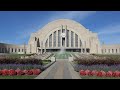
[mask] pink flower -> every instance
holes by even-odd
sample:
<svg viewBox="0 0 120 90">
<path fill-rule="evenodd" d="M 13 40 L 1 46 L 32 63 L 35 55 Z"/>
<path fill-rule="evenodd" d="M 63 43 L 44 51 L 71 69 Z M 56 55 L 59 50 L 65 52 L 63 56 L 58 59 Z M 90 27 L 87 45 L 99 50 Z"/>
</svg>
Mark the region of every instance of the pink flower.
<svg viewBox="0 0 120 90">
<path fill-rule="evenodd" d="M 28 74 L 28 70 L 23 70 L 23 72 L 27 75 Z"/>
<path fill-rule="evenodd" d="M 111 77 L 113 73 L 112 71 L 108 71 L 106 74 L 106 77 Z"/>
<path fill-rule="evenodd" d="M 93 75 L 97 75 L 98 70 L 97 72 L 97 70 L 92 70 L 91 73 L 92 77 Z"/>
<path fill-rule="evenodd" d="M 100 70 L 97 74 L 98 77 L 102 77 L 106 75 L 106 73 L 105 72 L 101 70 L 101 72 Z"/>
<path fill-rule="evenodd" d="M 91 71 L 89 70 L 85 70 L 86 75 L 91 75 Z"/>
<path fill-rule="evenodd" d="M 33 69 L 31 70 L 33 73 L 33 75 L 38 75 L 42 72 L 41 71 L 40 69 Z"/>
<path fill-rule="evenodd" d="M 24 75 L 25 74 L 22 70 L 18 69 L 16 69 L 15 72 L 17 72 L 17 75 Z"/>
<path fill-rule="evenodd" d="M 27 75 L 33 75 L 33 71 L 32 70 L 28 70 L 27 73 Z"/>
<path fill-rule="evenodd" d="M 112 76 L 115 77 L 119 77 L 120 73 L 119 71 L 114 71 L 116 72 L 113 72 Z"/>
</svg>

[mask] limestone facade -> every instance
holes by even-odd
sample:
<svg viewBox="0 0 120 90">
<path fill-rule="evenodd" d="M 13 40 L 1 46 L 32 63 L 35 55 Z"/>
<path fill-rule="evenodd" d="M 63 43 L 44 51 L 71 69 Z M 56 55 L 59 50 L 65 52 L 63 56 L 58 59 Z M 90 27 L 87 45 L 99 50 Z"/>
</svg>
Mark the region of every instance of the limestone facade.
<svg viewBox="0 0 120 90">
<path fill-rule="evenodd" d="M 8 53 L 13 54 L 24 54 L 25 50 L 24 45 L 16 45 L 10 44 L 0 43 L 0 53 L 6 53 L 10 54 Z"/>
<path fill-rule="evenodd" d="M 66 51 L 70 51 L 84 53 L 101 53 L 101 49 L 99 40 L 97 34 L 98 33 L 94 33 L 87 29 L 83 26 L 77 22 L 72 20 L 66 19 L 60 19 L 49 23 L 35 33 L 32 33 L 30 39 L 28 43 L 27 53 L 41 53 L 54 51 L 58 51 L 62 48 L 64 48 Z"/>
<path fill-rule="evenodd" d="M 120 44 L 116 44 L 118 45 L 102 45 L 102 51 L 101 49 L 102 53 L 103 54 L 120 54 Z"/>
</svg>

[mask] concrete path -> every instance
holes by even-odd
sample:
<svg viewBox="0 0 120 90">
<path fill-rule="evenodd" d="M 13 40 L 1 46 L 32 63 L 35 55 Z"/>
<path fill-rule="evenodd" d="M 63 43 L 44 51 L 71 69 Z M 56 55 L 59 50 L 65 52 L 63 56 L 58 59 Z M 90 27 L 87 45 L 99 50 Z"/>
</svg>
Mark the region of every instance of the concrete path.
<svg viewBox="0 0 120 90">
<path fill-rule="evenodd" d="M 39 75 L 34 79 L 81 79 L 79 75 L 75 70 L 74 72 L 74 69 L 68 60 L 57 60 L 56 62 L 47 69 L 44 71 Z"/>
</svg>

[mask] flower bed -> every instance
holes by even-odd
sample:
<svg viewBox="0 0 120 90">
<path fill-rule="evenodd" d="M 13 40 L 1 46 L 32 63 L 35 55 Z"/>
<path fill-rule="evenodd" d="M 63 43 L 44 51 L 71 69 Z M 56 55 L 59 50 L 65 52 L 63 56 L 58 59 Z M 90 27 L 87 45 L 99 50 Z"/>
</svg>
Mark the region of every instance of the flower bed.
<svg viewBox="0 0 120 90">
<path fill-rule="evenodd" d="M 33 64 L 35 65 L 31 64 L 0 64 L 0 69 L 14 69 L 14 70 L 18 68 L 22 70 L 28 69 L 26 70 L 35 69 L 38 68 L 36 69 L 41 69 L 42 71 L 43 67 L 42 65 Z"/>
<path fill-rule="evenodd" d="M 91 65 L 87 65 L 77 64 L 73 64 L 74 68 L 75 71 L 79 72 L 79 70 L 86 70 L 87 69 L 92 70 L 96 70 L 101 71 L 99 70 L 108 71 L 114 71 L 119 70 L 120 72 L 120 65 L 110 65 L 110 66 L 105 64 Z"/>
<path fill-rule="evenodd" d="M 102 70 L 100 71 L 94 70 L 90 71 L 92 70 L 80 70 L 79 73 L 81 76 L 91 76 L 104 77 L 120 77 L 120 71 L 116 70 L 117 71 L 108 71 L 106 72 Z"/>
<path fill-rule="evenodd" d="M 29 58 L 23 58 L 25 59 L 18 58 L 14 58 L 4 57 L 0 57 L 0 64 L 37 64 L 42 65 L 43 64 L 41 59 Z"/>
<path fill-rule="evenodd" d="M 120 64 L 120 55 L 117 56 L 113 55 L 109 56 L 111 55 L 107 56 L 109 55 L 87 55 L 79 54 L 81 55 L 76 55 L 79 57 L 75 57 L 74 61 L 79 64 L 86 65 L 92 65 L 101 64 L 112 65 L 116 65 Z"/>
<path fill-rule="evenodd" d="M 6 76 L 7 75 L 11 76 L 20 75 L 39 75 L 42 71 L 39 69 L 35 69 L 27 70 L 15 69 L 17 70 L 12 69 L 8 70 L 9 69 L 2 69 L 4 70 L 0 70 L 0 75 Z"/>
</svg>

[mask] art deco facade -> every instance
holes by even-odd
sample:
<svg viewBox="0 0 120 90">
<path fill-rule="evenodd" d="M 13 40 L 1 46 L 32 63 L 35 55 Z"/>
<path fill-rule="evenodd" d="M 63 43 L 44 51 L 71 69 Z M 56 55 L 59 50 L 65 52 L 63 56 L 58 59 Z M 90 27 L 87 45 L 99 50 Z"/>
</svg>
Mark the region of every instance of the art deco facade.
<svg viewBox="0 0 120 90">
<path fill-rule="evenodd" d="M 72 20 L 66 19 L 60 19 L 49 23 L 41 29 L 35 33 L 32 33 L 29 41 L 28 44 L 27 52 L 30 53 L 40 53 L 49 52 L 58 51 L 62 48 L 63 48 L 67 51 L 70 51 L 84 53 L 101 53 L 101 49 L 100 44 L 97 34 L 98 33 L 93 33 L 77 22 Z"/>
</svg>

